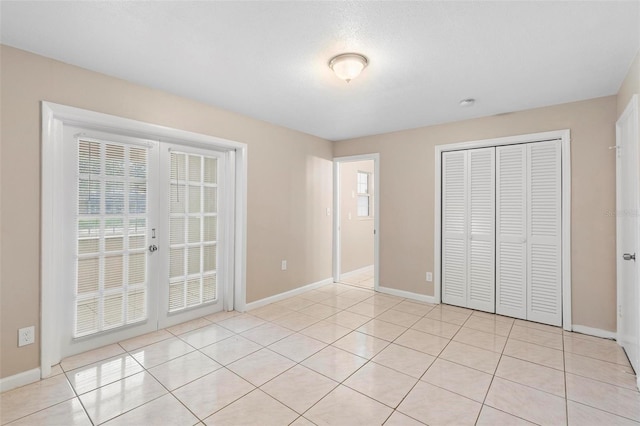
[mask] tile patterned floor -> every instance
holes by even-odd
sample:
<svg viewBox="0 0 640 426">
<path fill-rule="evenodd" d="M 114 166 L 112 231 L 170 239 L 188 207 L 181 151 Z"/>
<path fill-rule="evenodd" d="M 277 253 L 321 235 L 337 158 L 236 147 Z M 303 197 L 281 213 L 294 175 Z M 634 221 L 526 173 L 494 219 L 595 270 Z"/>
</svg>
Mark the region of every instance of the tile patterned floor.
<svg viewBox="0 0 640 426">
<path fill-rule="evenodd" d="M 422 425 L 640 425 L 640 397 L 631 368 L 622 350 L 615 342 L 567 332 L 557 328 L 450 306 L 419 303 L 342 284 L 333 284 L 246 313 L 220 313 L 65 359 L 54 369 L 52 377 L 0 395 L 0 423 L 16 425 L 221 425 Z"/>
<path fill-rule="evenodd" d="M 341 283 L 359 287 L 367 289 L 373 289 L 374 285 L 374 267 L 372 264 L 371 266 L 361 269 L 356 272 L 343 274 L 341 276 Z"/>
</svg>

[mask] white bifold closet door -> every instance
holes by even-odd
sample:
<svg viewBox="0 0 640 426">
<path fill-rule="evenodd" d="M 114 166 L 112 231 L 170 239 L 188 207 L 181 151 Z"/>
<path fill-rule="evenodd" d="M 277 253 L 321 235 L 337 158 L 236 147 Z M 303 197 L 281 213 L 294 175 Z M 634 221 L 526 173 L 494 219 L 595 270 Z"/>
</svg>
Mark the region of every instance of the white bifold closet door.
<svg viewBox="0 0 640 426">
<path fill-rule="evenodd" d="M 442 153 L 443 212 L 442 253 L 442 298 L 445 303 L 491 312 L 495 312 L 495 148 L 486 148 Z"/>
<path fill-rule="evenodd" d="M 561 147 L 559 141 L 548 141 L 496 148 L 496 313 L 558 326 L 562 324 L 562 290 L 561 189 Z"/>
</svg>

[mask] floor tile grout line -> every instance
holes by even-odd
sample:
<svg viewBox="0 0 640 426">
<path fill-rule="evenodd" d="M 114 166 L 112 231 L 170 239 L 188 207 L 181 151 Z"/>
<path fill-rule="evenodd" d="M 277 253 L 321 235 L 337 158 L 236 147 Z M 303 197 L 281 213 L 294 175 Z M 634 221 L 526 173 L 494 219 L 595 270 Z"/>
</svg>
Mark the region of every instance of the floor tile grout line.
<svg viewBox="0 0 640 426">
<path fill-rule="evenodd" d="M 68 379 L 65 374 L 65 378 L 74 393 L 73 397 L 58 402 L 28 413 L 24 415 L 11 420 L 10 422 L 4 423 L 0 423 L 0 425 L 4 426 L 6 425 L 10 425 L 20 420 L 43 411 L 50 409 L 61 404 L 66 403 L 75 399 L 78 399 L 78 402 L 82 405 L 83 410 L 90 422 L 94 425 L 93 421 L 88 414 L 78 395 L 73 388 L 70 383 Z M 2 421 L 2 418 L 0 418 L 0 421 Z M 37 381 L 33 383 L 38 383 Z M 52 377 L 59 376 L 57 375 Z"/>
<path fill-rule="evenodd" d="M 592 406 L 582 402 L 573 400 L 571 399 L 567 399 L 567 403 L 570 402 L 584 406 L 590 408 L 594 410 L 599 411 L 618 417 L 640 424 L 640 421 L 620 414 L 609 411 L 605 409 Z"/>
<path fill-rule="evenodd" d="M 491 380 L 486 392 L 482 403 L 481 408 L 478 414 L 475 424 L 479 421 L 484 406 L 488 406 L 492 408 L 503 412 L 514 417 L 519 418 L 528 422 L 535 423 L 535 422 L 525 419 L 519 416 L 502 410 L 491 406 L 491 405 L 486 404 L 486 400 L 488 396 L 494 381 L 503 356 L 505 356 L 504 351 L 506 348 L 506 341 L 500 354 L 500 357 L 492 375 Z M 509 336 L 507 336 L 507 342 L 513 328 L 514 321 L 511 325 L 509 332 Z M 498 377 L 502 378 L 503 377 L 497 376 Z"/>
</svg>

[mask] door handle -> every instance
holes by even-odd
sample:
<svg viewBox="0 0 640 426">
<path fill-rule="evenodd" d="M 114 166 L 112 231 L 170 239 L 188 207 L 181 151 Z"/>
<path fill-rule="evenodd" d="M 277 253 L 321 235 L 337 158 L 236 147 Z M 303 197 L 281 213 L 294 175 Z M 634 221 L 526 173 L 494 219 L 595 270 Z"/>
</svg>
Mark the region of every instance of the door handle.
<svg viewBox="0 0 640 426">
<path fill-rule="evenodd" d="M 624 254 L 623 255 L 623 259 L 626 260 L 631 260 L 635 261 L 636 260 L 636 256 L 634 252 L 633 254 L 626 253 Z"/>
<path fill-rule="evenodd" d="M 155 245 L 150 245 L 149 247 L 149 251 L 152 253 L 158 250 L 158 247 Z"/>
</svg>

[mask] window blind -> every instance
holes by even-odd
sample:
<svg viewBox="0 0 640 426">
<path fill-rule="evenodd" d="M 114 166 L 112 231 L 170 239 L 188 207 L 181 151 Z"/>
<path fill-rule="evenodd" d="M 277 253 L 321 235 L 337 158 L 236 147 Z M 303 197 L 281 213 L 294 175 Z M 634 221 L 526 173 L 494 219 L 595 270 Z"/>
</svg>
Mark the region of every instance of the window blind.
<svg viewBox="0 0 640 426">
<path fill-rule="evenodd" d="M 75 315 L 74 337 L 81 337 L 145 320 L 147 315 L 147 195 L 149 151 L 146 147 L 126 145 L 119 143 L 78 138 L 77 237 Z"/>
<path fill-rule="evenodd" d="M 181 152 L 171 152 L 170 158 L 171 166 L 169 189 L 170 193 L 169 222 L 170 226 L 169 281 L 169 312 L 174 312 L 211 302 L 217 301 L 217 263 L 218 213 L 218 170 L 217 158 Z"/>
</svg>

